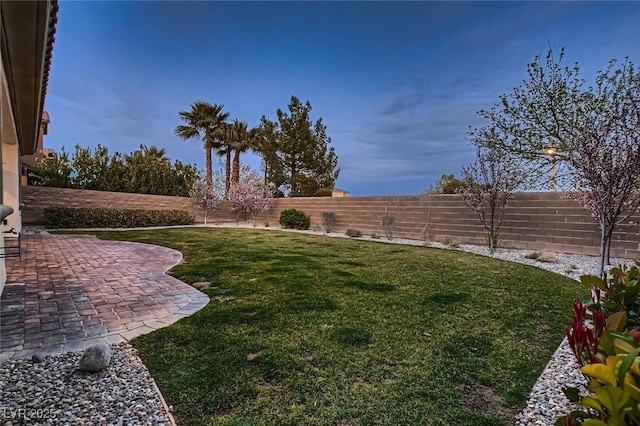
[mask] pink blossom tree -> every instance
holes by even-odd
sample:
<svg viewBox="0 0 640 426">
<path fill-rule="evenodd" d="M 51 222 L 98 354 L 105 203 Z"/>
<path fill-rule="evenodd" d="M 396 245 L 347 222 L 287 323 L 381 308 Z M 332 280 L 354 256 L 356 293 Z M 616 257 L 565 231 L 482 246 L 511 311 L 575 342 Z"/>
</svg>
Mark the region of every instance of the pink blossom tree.
<svg viewBox="0 0 640 426">
<path fill-rule="evenodd" d="M 269 210 L 271 206 L 271 201 L 272 195 L 269 187 L 254 171 L 246 175 L 237 183 L 232 184 L 228 194 L 228 199 L 231 205 L 231 208 L 238 216 L 242 213 L 246 216 L 251 216 L 255 225 L 257 215 Z"/>
<path fill-rule="evenodd" d="M 195 181 L 189 193 L 190 197 L 192 198 L 196 205 L 204 210 L 204 223 L 207 224 L 207 219 L 208 211 L 216 208 L 220 201 L 219 191 L 216 187 L 215 181 L 210 183 L 200 178 L 199 180 Z"/>
<path fill-rule="evenodd" d="M 605 263 L 609 264 L 609 258 L 612 235 L 617 225 L 629 219 L 640 208 L 640 73 L 636 73 L 632 64 L 627 61 L 620 68 L 613 70 L 613 61 L 606 72 L 601 72 L 597 75 L 595 93 L 596 99 L 592 113 L 588 116 L 577 137 L 570 164 L 579 189 L 578 197 L 596 220 L 601 231 L 599 275 L 603 274 Z"/>
</svg>

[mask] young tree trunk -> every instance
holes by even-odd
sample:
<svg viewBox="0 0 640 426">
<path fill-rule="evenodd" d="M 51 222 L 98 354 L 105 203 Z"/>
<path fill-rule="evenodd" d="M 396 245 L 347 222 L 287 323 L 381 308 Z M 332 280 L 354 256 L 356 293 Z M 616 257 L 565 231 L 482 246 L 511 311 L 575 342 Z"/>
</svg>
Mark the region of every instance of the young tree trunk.
<svg viewBox="0 0 640 426">
<path fill-rule="evenodd" d="M 600 254 L 600 258 L 598 272 L 598 276 L 602 277 L 604 272 L 605 261 L 607 245 L 608 244 L 607 239 L 607 235 L 604 226 L 601 226 L 601 235 Z"/>
<path fill-rule="evenodd" d="M 489 247 L 490 253 L 490 254 L 494 254 L 495 250 L 495 243 L 494 239 L 495 233 L 495 227 L 494 223 L 495 213 L 496 208 L 494 200 L 492 198 L 491 202 L 490 221 Z"/>
</svg>

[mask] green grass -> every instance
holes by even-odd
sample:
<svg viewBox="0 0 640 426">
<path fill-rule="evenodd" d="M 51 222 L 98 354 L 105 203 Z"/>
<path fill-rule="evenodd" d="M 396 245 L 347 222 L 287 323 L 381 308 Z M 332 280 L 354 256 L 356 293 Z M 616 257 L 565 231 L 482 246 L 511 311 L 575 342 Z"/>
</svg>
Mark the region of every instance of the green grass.
<svg viewBox="0 0 640 426">
<path fill-rule="evenodd" d="M 98 233 L 101 238 L 137 241 L 172 247 L 184 253 L 184 261 L 172 269 L 171 274 L 188 283 L 208 281 L 211 288 L 204 290 L 212 300 L 206 308 L 174 325 L 140 337 L 133 342 L 175 412 L 179 425 L 496 425 L 510 424 L 563 336 L 565 326 L 570 324 L 572 297 L 586 294 L 574 280 L 531 267 L 460 252 L 270 231 L 206 228 Z"/>
</svg>

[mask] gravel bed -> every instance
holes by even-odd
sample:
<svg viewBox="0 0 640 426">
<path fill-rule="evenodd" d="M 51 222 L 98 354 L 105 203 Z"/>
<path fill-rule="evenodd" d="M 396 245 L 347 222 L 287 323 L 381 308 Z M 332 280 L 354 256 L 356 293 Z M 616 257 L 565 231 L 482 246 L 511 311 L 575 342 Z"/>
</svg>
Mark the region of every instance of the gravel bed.
<svg viewBox="0 0 640 426">
<path fill-rule="evenodd" d="M 86 373 L 76 370 L 82 353 L 70 353 L 45 357 L 41 363 L 35 363 L 30 360 L 11 360 L 0 363 L 0 387 L 2 394 L 0 402 L 0 424 L 4 426 L 27 425 L 74 425 L 83 426 L 88 424 L 104 426 L 129 425 L 168 425 L 172 424 L 163 407 L 161 398 L 148 371 L 138 356 L 136 350 L 128 344 L 116 344 L 111 346 L 112 355 L 110 365 L 104 370 L 98 373 Z"/>
</svg>

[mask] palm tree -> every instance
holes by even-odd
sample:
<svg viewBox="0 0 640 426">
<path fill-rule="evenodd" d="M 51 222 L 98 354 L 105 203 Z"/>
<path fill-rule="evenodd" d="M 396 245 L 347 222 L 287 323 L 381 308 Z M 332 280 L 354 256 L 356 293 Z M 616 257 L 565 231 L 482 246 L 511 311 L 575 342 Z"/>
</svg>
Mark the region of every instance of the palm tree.
<svg viewBox="0 0 640 426">
<path fill-rule="evenodd" d="M 234 184 L 239 183 L 240 175 L 240 157 L 241 153 L 247 152 L 251 146 L 250 143 L 250 133 L 248 130 L 248 126 L 246 122 L 235 119 L 232 125 L 232 138 L 230 142 L 230 147 L 234 153 L 231 181 Z"/>
<path fill-rule="evenodd" d="M 215 142 L 220 140 L 225 121 L 230 114 L 222 112 L 224 105 L 211 104 L 203 101 L 195 101 L 191 106 L 191 111 L 179 111 L 180 117 L 187 125 L 178 125 L 175 130 L 175 134 L 182 139 L 186 140 L 198 137 L 202 137 L 206 155 L 206 177 L 207 183 L 212 184 L 213 179 L 212 172 L 212 150 L 215 146 Z"/>
<path fill-rule="evenodd" d="M 223 130 L 222 134 L 217 147 L 217 154 L 220 156 L 225 156 L 225 197 L 228 193 L 230 188 L 231 178 L 230 180 L 231 172 L 231 155 L 232 151 L 231 142 L 233 139 L 233 127 L 227 123 L 224 123 Z"/>
</svg>

